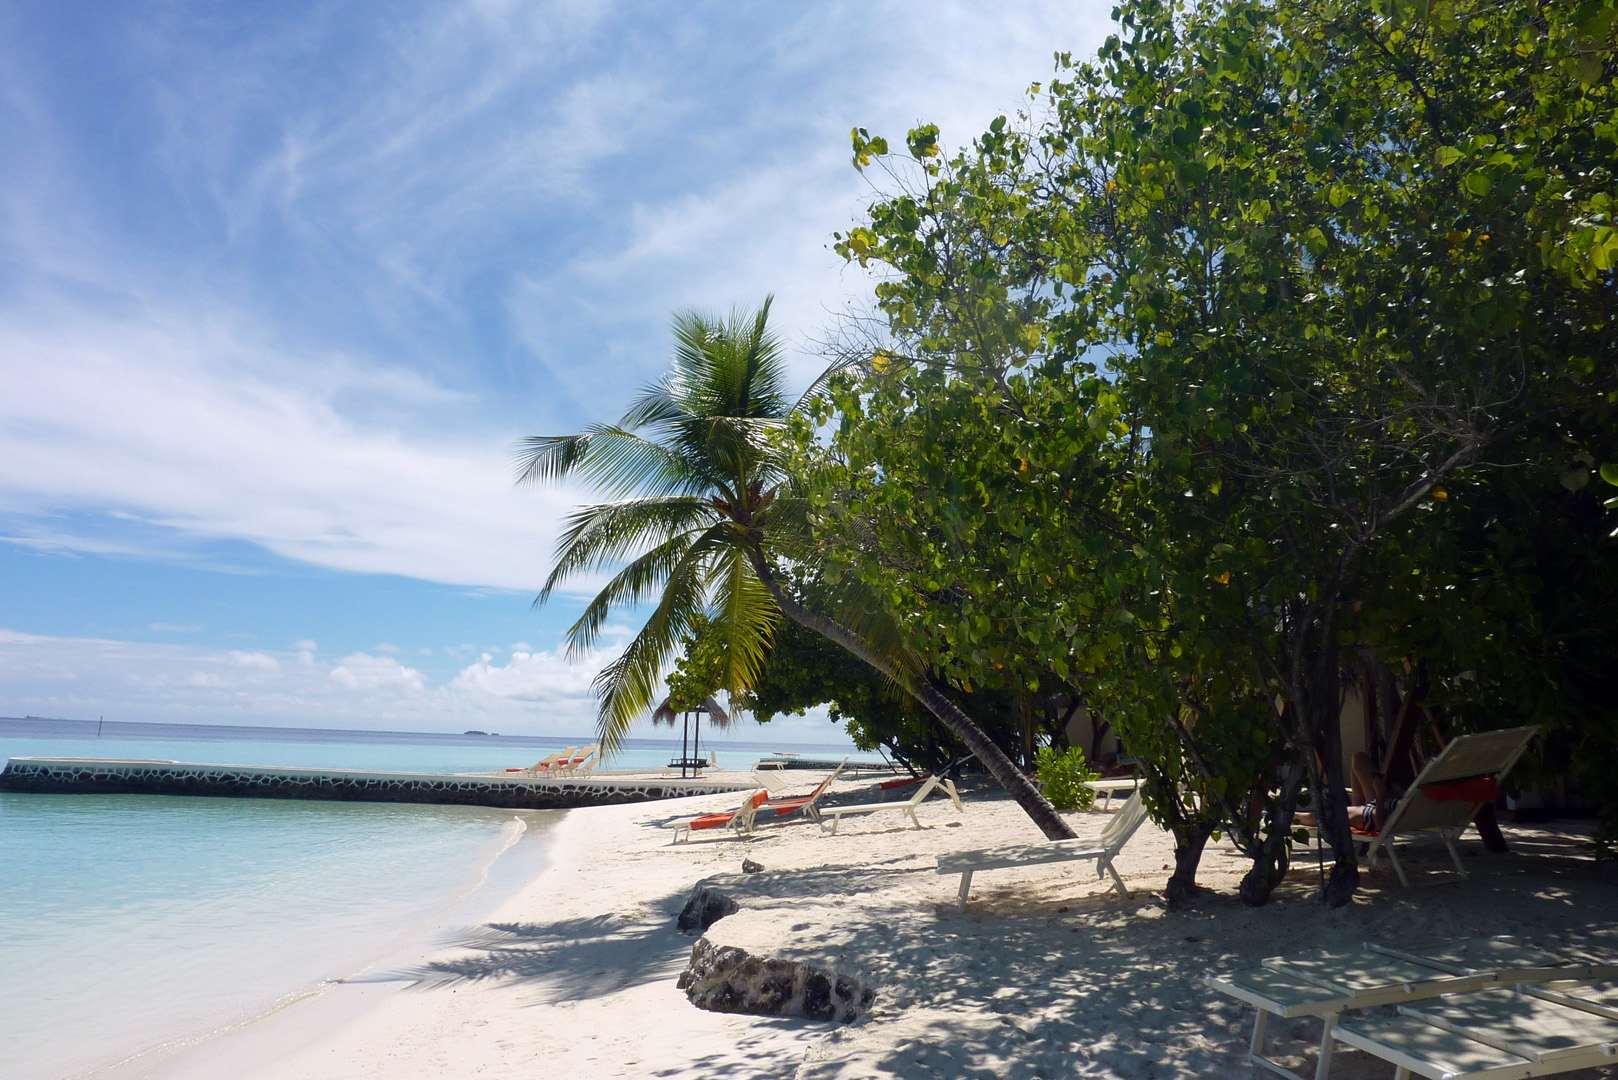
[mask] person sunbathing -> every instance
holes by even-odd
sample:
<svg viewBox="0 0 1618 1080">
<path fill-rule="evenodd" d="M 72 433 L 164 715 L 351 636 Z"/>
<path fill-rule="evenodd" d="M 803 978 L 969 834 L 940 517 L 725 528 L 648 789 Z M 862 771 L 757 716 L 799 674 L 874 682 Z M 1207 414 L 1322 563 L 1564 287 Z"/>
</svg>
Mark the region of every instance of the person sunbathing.
<svg viewBox="0 0 1618 1080">
<path fill-rule="evenodd" d="M 1373 833 L 1379 832 L 1404 791 L 1389 783 L 1366 752 L 1360 751 L 1353 755 L 1350 765 L 1349 823 L 1352 829 Z M 1296 823 L 1307 826 L 1315 826 L 1319 823 L 1315 814 L 1299 811 L 1294 816 Z"/>
</svg>

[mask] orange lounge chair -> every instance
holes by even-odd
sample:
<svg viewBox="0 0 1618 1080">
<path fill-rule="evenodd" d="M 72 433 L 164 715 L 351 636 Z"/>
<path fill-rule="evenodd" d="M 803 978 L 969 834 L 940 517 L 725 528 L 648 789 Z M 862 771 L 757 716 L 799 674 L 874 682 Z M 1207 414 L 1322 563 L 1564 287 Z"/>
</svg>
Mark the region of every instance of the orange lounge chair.
<svg viewBox="0 0 1618 1080">
<path fill-rule="evenodd" d="M 557 762 L 553 769 L 563 775 L 573 775 L 593 756 L 597 754 L 598 746 L 591 746 L 579 753 L 571 755 L 568 760 Z"/>
<path fill-rule="evenodd" d="M 557 774 L 562 766 L 571 759 L 577 748 L 569 747 L 563 752 L 550 755 L 523 771 L 526 776 L 547 776 Z"/>
<path fill-rule="evenodd" d="M 821 820 L 817 807 L 819 800 L 844 769 L 848 759 L 845 757 L 835 770 L 827 777 L 808 795 L 769 800 L 758 808 L 758 815 L 769 820 L 778 819 L 801 811 L 804 815 L 817 822 Z"/>
<path fill-rule="evenodd" d="M 668 827 L 675 828 L 674 843 L 681 842 L 682 834 L 688 842 L 692 832 L 728 828 L 740 835 L 749 834 L 756 819 L 757 810 L 769 799 L 769 792 L 762 789 L 750 795 L 736 811 L 710 813 L 671 823 Z"/>
</svg>

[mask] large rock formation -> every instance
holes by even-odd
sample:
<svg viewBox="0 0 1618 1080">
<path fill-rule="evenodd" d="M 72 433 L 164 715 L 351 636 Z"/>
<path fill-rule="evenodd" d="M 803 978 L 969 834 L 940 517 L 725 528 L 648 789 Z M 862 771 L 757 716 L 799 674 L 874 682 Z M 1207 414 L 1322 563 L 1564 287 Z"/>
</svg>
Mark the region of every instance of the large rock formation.
<svg viewBox="0 0 1618 1080">
<path fill-rule="evenodd" d="M 696 1007 L 717 1012 L 799 1016 L 814 1020 L 849 1022 L 871 1007 L 875 993 L 858 979 L 830 972 L 810 963 L 756 955 L 740 947 L 719 945 L 705 938 L 696 943 L 688 966 L 677 983 Z"/>
</svg>

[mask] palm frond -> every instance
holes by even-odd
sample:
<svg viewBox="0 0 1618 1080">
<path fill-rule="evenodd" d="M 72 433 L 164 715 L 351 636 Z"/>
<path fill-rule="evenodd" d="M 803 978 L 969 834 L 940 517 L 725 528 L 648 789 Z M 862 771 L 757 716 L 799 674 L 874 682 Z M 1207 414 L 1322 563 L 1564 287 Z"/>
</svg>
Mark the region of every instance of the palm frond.
<svg viewBox="0 0 1618 1080">
<path fill-rule="evenodd" d="M 599 699 L 598 736 L 605 750 L 612 753 L 620 747 L 626 731 L 650 706 L 660 686 L 664 669 L 683 639 L 688 636 L 704 606 L 706 553 L 693 543 L 667 577 L 660 600 L 638 634 L 629 643 L 622 654 L 604 667 L 591 684 Z"/>
<path fill-rule="evenodd" d="M 575 574 L 599 569 L 627 557 L 633 549 L 648 541 L 661 545 L 679 534 L 709 527 L 716 513 L 709 501 L 692 496 L 672 496 L 661 498 L 629 500 L 583 507 L 571 513 L 557 542 L 554 565 L 534 604 L 541 607 L 561 583 Z"/>
<path fill-rule="evenodd" d="M 866 362 L 866 357 L 850 354 L 832 361 L 811 383 L 800 396 L 792 408 L 793 413 L 802 413 L 812 405 L 824 400 L 829 392 L 832 380 L 843 372 L 856 369 Z"/>
<path fill-rule="evenodd" d="M 638 604 L 648 599 L 684 568 L 692 559 L 694 551 L 698 568 L 715 547 L 715 527 L 710 527 L 705 533 L 680 533 L 634 560 L 607 583 L 567 631 L 567 655 L 573 660 L 594 648 L 601 629 L 615 606 Z"/>
<path fill-rule="evenodd" d="M 779 608 L 753 570 L 748 554 L 737 544 L 716 558 L 717 593 L 709 632 L 717 632 L 723 640 L 726 670 L 722 687 L 733 691 L 751 688 L 756 684 L 781 617 Z"/>
<path fill-rule="evenodd" d="M 577 436 L 531 437 L 521 440 L 516 457 L 519 483 L 536 483 L 561 478 L 571 473 L 580 474 L 610 498 L 638 494 L 689 494 L 701 491 L 707 480 L 700 463 L 682 455 L 677 447 L 665 446 L 617 426 L 593 425 Z"/>
<path fill-rule="evenodd" d="M 586 452 L 591 437 L 589 433 L 567 436 L 531 436 L 520 440 L 516 460 L 518 471 L 517 484 L 539 483 L 564 478 L 574 467 Z"/>
</svg>

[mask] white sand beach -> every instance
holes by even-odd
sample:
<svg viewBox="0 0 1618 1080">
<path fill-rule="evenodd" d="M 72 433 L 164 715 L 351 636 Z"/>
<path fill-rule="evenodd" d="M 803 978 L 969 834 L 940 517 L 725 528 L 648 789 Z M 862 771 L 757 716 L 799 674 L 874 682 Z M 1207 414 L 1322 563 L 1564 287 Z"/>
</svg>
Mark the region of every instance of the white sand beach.
<svg viewBox="0 0 1618 1080">
<path fill-rule="evenodd" d="M 938 854 L 1040 838 L 1012 802 L 987 790 L 968 793 L 964 815 L 940 797 L 922 807 L 919 832 L 896 813 L 847 820 L 834 837 L 807 823 L 768 829 L 748 840 L 725 838 L 673 845 L 662 822 L 696 812 L 733 808 L 731 795 L 571 811 L 554 832 L 548 868 L 489 918 L 409 971 L 384 971 L 233 1033 L 162 1074 L 171 1077 L 233 1076 L 258 1080 L 340 1080 L 466 1077 L 856 1078 L 861 1077 L 1255 1077 L 1264 1074 L 1244 1060 L 1253 1013 L 1204 989 L 1205 974 L 1256 964 L 1262 957 L 1371 940 L 1393 944 L 1509 933 L 1529 943 L 1618 955 L 1618 865 L 1593 861 L 1577 828 L 1506 826 L 1513 854 L 1487 856 L 1474 838 L 1461 842 L 1471 881 L 1453 882 L 1442 846 L 1416 844 L 1408 861 L 1418 883 L 1403 890 L 1386 867 L 1367 874 L 1355 904 L 1329 911 L 1313 899 L 1318 877 L 1312 856 L 1302 858 L 1269 907 L 1245 909 L 1234 896 L 1245 863 L 1218 843 L 1211 845 L 1198 880 L 1208 890 L 1188 911 L 1165 912 L 1162 896 L 1172 854 L 1169 836 L 1148 823 L 1125 850 L 1119 867 L 1134 896 L 1121 902 L 1085 863 L 979 874 L 966 915 L 955 911 L 956 880 L 934 873 Z M 695 885 L 704 881 L 732 895 L 742 908 L 707 931 L 714 941 L 793 959 L 808 959 L 874 987 L 874 1007 L 851 1025 L 700 1011 L 675 984 L 697 939 L 676 930 L 675 918 Z M 1300 1065 L 1318 1040 L 1318 1021 L 1271 1025 Z M 1344 1050 L 1333 1077 L 1391 1077 L 1391 1066 Z M 1072 814 L 1082 836 L 1101 832 L 1106 813 Z M 1569 1076 L 1618 1076 L 1612 1067 Z M 744 857 L 765 869 L 743 874 Z"/>
</svg>

